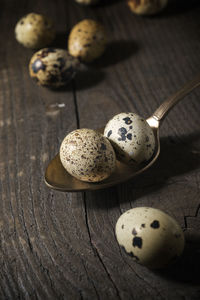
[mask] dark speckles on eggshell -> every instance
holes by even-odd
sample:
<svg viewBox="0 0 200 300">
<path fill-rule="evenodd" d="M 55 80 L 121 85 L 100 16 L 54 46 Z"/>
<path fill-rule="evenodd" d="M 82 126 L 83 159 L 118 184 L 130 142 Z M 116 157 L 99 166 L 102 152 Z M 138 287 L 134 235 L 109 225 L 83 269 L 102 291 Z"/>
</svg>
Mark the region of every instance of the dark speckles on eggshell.
<svg viewBox="0 0 200 300">
<path fill-rule="evenodd" d="M 43 71 L 46 69 L 46 65 L 39 59 L 36 59 L 32 64 L 31 69 L 32 67 L 33 72 L 36 73 L 40 70 L 44 70 Z"/>
<path fill-rule="evenodd" d="M 101 143 L 101 148 L 99 149 L 104 150 L 106 150 L 107 149 L 105 144 L 103 143 Z"/>
<path fill-rule="evenodd" d="M 79 57 L 81 61 L 87 62 L 91 62 L 97 58 L 102 55 L 105 50 L 106 44 L 106 34 L 104 29 L 102 25 L 97 22 L 93 20 L 87 19 L 85 19 L 74 26 L 71 31 L 69 35 L 68 42 L 68 49 L 70 54 L 75 57 Z"/>
<path fill-rule="evenodd" d="M 130 133 L 127 134 L 127 139 L 130 140 L 132 140 L 132 134 Z"/>
<path fill-rule="evenodd" d="M 154 220 L 150 225 L 152 228 L 157 229 L 160 227 L 160 224 L 158 220 Z"/>
<path fill-rule="evenodd" d="M 107 134 L 107 137 L 110 137 L 112 133 L 112 130 L 109 130 Z"/>
<path fill-rule="evenodd" d="M 134 236 L 137 235 L 137 232 L 135 228 L 133 228 L 132 233 Z"/>
<path fill-rule="evenodd" d="M 55 88 L 66 85 L 75 75 L 79 62 L 76 58 L 72 58 L 66 50 L 54 48 L 46 48 L 40 50 L 33 55 L 30 62 L 29 69 L 31 77 L 38 77 L 38 84 L 49 87 Z M 41 72 L 37 71 L 41 70 Z"/>
<path fill-rule="evenodd" d="M 55 53 L 56 51 L 56 49 L 52 48 L 46 48 L 43 50 L 42 51 L 40 54 L 41 57 L 43 58 L 47 56 L 48 56 L 49 53 Z"/>
<path fill-rule="evenodd" d="M 126 140 L 126 136 L 127 132 L 126 128 L 122 127 L 118 129 L 118 133 L 120 136 L 121 137 L 117 139 L 120 141 L 125 141 Z"/>
<path fill-rule="evenodd" d="M 126 128 L 122 127 L 120 129 L 119 127 L 118 133 L 119 135 L 123 135 L 127 133 L 127 132 Z"/>
<path fill-rule="evenodd" d="M 126 117 L 122 119 L 126 122 L 124 123 L 127 124 L 127 125 L 132 123 L 132 121 L 129 117 Z"/>
<path fill-rule="evenodd" d="M 59 64 L 59 66 L 58 66 L 61 71 L 65 66 L 65 61 L 63 57 L 58 57 L 57 60 Z"/>
<path fill-rule="evenodd" d="M 55 37 L 55 31 L 53 23 L 50 19 L 40 14 L 31 13 L 29 14 L 28 14 L 18 21 L 15 28 L 15 32 L 17 33 L 17 37 L 18 42 L 25 46 L 25 47 L 33 49 L 40 49 L 48 45 L 52 42 Z M 48 25 L 44 24 L 47 20 Z"/>
<path fill-rule="evenodd" d="M 141 249 L 142 247 L 142 238 L 141 237 L 137 237 L 137 236 L 133 238 L 133 242 L 132 243 L 133 247 L 137 247 Z"/>
<path fill-rule="evenodd" d="M 126 250 L 124 246 L 122 245 L 120 245 L 124 252 L 129 256 L 133 258 L 137 261 L 139 261 L 139 258 L 135 255 L 134 254 L 132 251 L 128 252 Z"/>
<path fill-rule="evenodd" d="M 93 130 L 87 129 L 79 129 L 69 134 L 64 140 L 61 146 L 60 155 L 62 164 L 71 175 L 73 170 L 73 176 L 74 176 L 81 180 L 91 182 L 96 182 L 101 181 L 106 178 L 114 171 L 115 167 L 115 154 L 113 149 L 109 141 L 104 137 L 98 133 Z M 72 150 L 73 152 L 70 158 L 74 161 L 74 165 L 71 167 L 65 159 L 65 157 L 69 152 L 70 154 Z M 72 149 L 69 144 L 71 139 L 77 137 L 77 146 Z M 79 135 L 82 136 L 82 141 L 78 140 Z M 81 174 L 79 171 L 81 168 Z M 77 133 L 79 133 L 78 138 Z"/>
</svg>

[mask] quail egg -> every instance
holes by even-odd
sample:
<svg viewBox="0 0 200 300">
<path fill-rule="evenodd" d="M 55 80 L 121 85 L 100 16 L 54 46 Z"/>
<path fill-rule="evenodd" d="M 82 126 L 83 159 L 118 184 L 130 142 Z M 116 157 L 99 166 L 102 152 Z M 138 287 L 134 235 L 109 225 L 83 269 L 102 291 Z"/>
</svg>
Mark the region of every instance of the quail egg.
<svg viewBox="0 0 200 300">
<path fill-rule="evenodd" d="M 84 5 L 91 5 L 95 4 L 100 0 L 75 0 L 76 2 Z"/>
<path fill-rule="evenodd" d="M 173 262 L 182 254 L 184 247 L 184 234 L 179 224 L 170 216 L 161 210 L 149 207 L 137 207 L 127 211 L 120 216 L 116 224 L 116 237 L 119 244 L 125 251 L 129 255 L 137 262 L 149 268 L 155 269 L 162 268 Z"/>
<path fill-rule="evenodd" d="M 31 77 L 37 81 L 39 85 L 46 86 L 54 88 L 58 87 L 63 86 L 69 82 L 73 78 L 76 73 L 79 63 L 78 59 L 71 56 L 66 50 L 54 48 L 44 48 L 35 53 L 32 57 L 29 64 L 29 72 Z"/>
<path fill-rule="evenodd" d="M 93 20 L 87 19 L 85 19 L 73 27 L 70 33 L 68 41 L 68 48 L 69 52 L 72 56 L 80 58 L 82 61 L 87 62 L 91 62 L 102 55 L 105 50 L 106 46 L 107 39 L 106 37 L 106 33 L 102 25 L 97 22 Z"/>
<path fill-rule="evenodd" d="M 160 12 L 167 4 L 168 0 L 127 0 L 128 4 L 132 12 L 133 12 L 139 15 L 152 15 Z"/>
<path fill-rule="evenodd" d="M 49 45 L 53 40 L 55 37 L 55 31 L 53 22 L 48 18 L 47 17 L 40 14 L 33 13 L 29 13 L 18 21 L 15 28 L 15 34 L 17 41 L 27 48 L 36 49 L 42 48 Z"/>
<path fill-rule="evenodd" d="M 101 134 L 96 131 L 91 129 L 86 129 L 84 128 L 73 131 L 66 136 L 63 141 L 60 148 L 60 156 L 61 162 L 64 167 L 67 171 L 69 173 L 80 180 L 88 182 L 98 182 L 103 180 L 110 176 L 115 169 L 116 164 L 116 160 L 115 153 L 112 146 L 108 140 Z"/>
<path fill-rule="evenodd" d="M 129 113 L 121 113 L 113 117 L 107 124 L 104 131 L 104 135 L 109 139 L 113 146 L 116 152 L 117 158 L 121 161 L 134 165 L 134 164 L 138 164 L 149 160 L 153 154 L 155 149 L 155 139 L 154 134 L 152 129 L 146 121 L 146 120 L 141 117 L 137 114 L 128 112 Z"/>
</svg>

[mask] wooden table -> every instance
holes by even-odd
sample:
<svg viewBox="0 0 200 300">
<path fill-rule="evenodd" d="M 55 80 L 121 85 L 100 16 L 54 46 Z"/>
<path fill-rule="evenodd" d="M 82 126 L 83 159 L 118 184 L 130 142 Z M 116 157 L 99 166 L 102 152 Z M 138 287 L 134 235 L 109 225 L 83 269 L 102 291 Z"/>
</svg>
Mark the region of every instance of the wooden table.
<svg viewBox="0 0 200 300">
<path fill-rule="evenodd" d="M 155 17 L 138 17 L 132 14 L 124 1 L 105 1 L 98 7 L 83 7 L 70 0 L 44 1 L 27 1 L 1 0 L 0 69 L 0 261 L 0 299 L 200 299 L 200 167 L 199 111 L 200 89 L 197 89 L 174 108 L 164 122 L 161 129 L 161 154 L 154 166 L 144 174 L 128 183 L 101 191 L 80 193 L 61 193 L 48 189 L 44 183 L 44 171 L 49 161 L 58 151 L 60 143 L 66 134 L 78 127 L 100 128 L 115 114 L 124 111 L 133 111 L 147 118 L 158 107 L 161 102 L 200 71 L 200 10 L 199 1 L 174 1 L 162 15 Z M 28 64 L 33 51 L 25 48 L 16 42 L 14 35 L 14 27 L 19 18 L 32 11 L 46 14 L 56 22 L 58 36 L 54 46 L 67 47 L 67 33 L 74 24 L 85 18 L 93 18 L 102 22 L 107 29 L 110 39 L 107 51 L 102 58 L 82 70 L 73 82 L 64 89 L 55 91 L 37 86 L 29 77 Z M 186 238 L 186 248 L 181 260 L 167 270 L 153 271 L 137 264 L 121 250 L 116 241 L 114 232 L 115 224 L 120 214 L 133 207 L 148 206 L 161 209 L 173 216 L 183 228 Z"/>
</svg>

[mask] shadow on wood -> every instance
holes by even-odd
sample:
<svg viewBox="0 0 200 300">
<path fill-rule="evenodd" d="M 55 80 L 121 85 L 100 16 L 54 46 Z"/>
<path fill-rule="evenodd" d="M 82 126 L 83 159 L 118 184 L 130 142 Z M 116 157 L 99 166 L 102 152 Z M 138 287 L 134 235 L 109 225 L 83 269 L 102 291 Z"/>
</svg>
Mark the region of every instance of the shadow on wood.
<svg viewBox="0 0 200 300">
<path fill-rule="evenodd" d="M 104 72 L 100 70 L 90 69 L 87 69 L 83 70 L 78 70 L 77 73 L 72 81 L 69 82 L 64 86 L 56 89 L 50 88 L 51 91 L 58 92 L 72 92 L 73 90 L 73 85 L 74 87 L 74 91 L 84 90 L 93 87 L 99 83 L 104 79 L 105 75 L 105 73 Z"/>
<path fill-rule="evenodd" d="M 189 0 L 191 1 L 185 0 L 170 0 L 168 5 L 166 9 L 163 11 L 162 15 L 171 15 L 182 14 L 187 12 L 191 10 L 195 10 L 195 8 L 200 7 L 200 3 L 199 0 Z"/>
<path fill-rule="evenodd" d="M 101 0 L 96 6 L 100 7 L 104 6 L 108 6 L 118 3 L 116 2 L 120 2 L 123 0 Z"/>
<path fill-rule="evenodd" d="M 200 138 L 200 133 L 195 133 L 188 136 L 181 136 L 179 140 L 172 137 L 169 137 L 161 139 L 161 154 L 154 166 L 152 167 L 143 174 L 128 182 L 105 190 L 88 192 L 88 198 L 94 199 L 90 208 L 105 209 L 110 209 L 117 206 L 121 203 L 131 202 L 157 191 L 163 187 L 170 178 L 190 172 L 198 168 L 200 164 L 200 152 L 194 149 L 193 142 L 197 146 L 197 142 Z"/>
<path fill-rule="evenodd" d="M 60 48 L 67 50 L 68 46 L 68 40 L 69 30 L 67 31 L 62 32 L 58 32 L 57 31 L 56 36 L 54 40 L 51 45 L 51 47 Z"/>
<path fill-rule="evenodd" d="M 197 240 L 193 242 L 187 243 L 186 239 L 186 244 L 184 252 L 181 258 L 173 265 L 164 270 L 156 271 L 153 271 L 160 276 L 167 278 L 171 280 L 179 282 L 183 282 L 186 284 L 194 284 L 199 285 L 200 283 L 200 236 L 197 242 Z"/>
<path fill-rule="evenodd" d="M 92 66 L 100 68 L 105 68 L 116 64 L 128 59 L 129 58 L 136 53 L 139 49 L 138 43 L 137 45 L 135 41 L 122 40 L 118 40 L 120 41 L 114 41 L 108 44 L 105 52 L 103 56 L 94 62 Z"/>
</svg>

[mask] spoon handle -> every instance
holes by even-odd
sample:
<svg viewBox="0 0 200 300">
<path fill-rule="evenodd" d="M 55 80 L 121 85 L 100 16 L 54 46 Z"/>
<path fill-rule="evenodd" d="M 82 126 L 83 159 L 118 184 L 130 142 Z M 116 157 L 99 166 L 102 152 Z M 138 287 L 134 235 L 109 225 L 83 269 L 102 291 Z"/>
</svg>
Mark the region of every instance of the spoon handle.
<svg viewBox="0 0 200 300">
<path fill-rule="evenodd" d="M 192 80 L 185 84 L 181 89 L 171 96 L 159 106 L 155 112 L 154 111 L 153 118 L 155 119 L 158 121 L 159 121 L 163 120 L 171 109 L 183 98 L 194 89 L 200 85 L 200 74 Z"/>
</svg>

